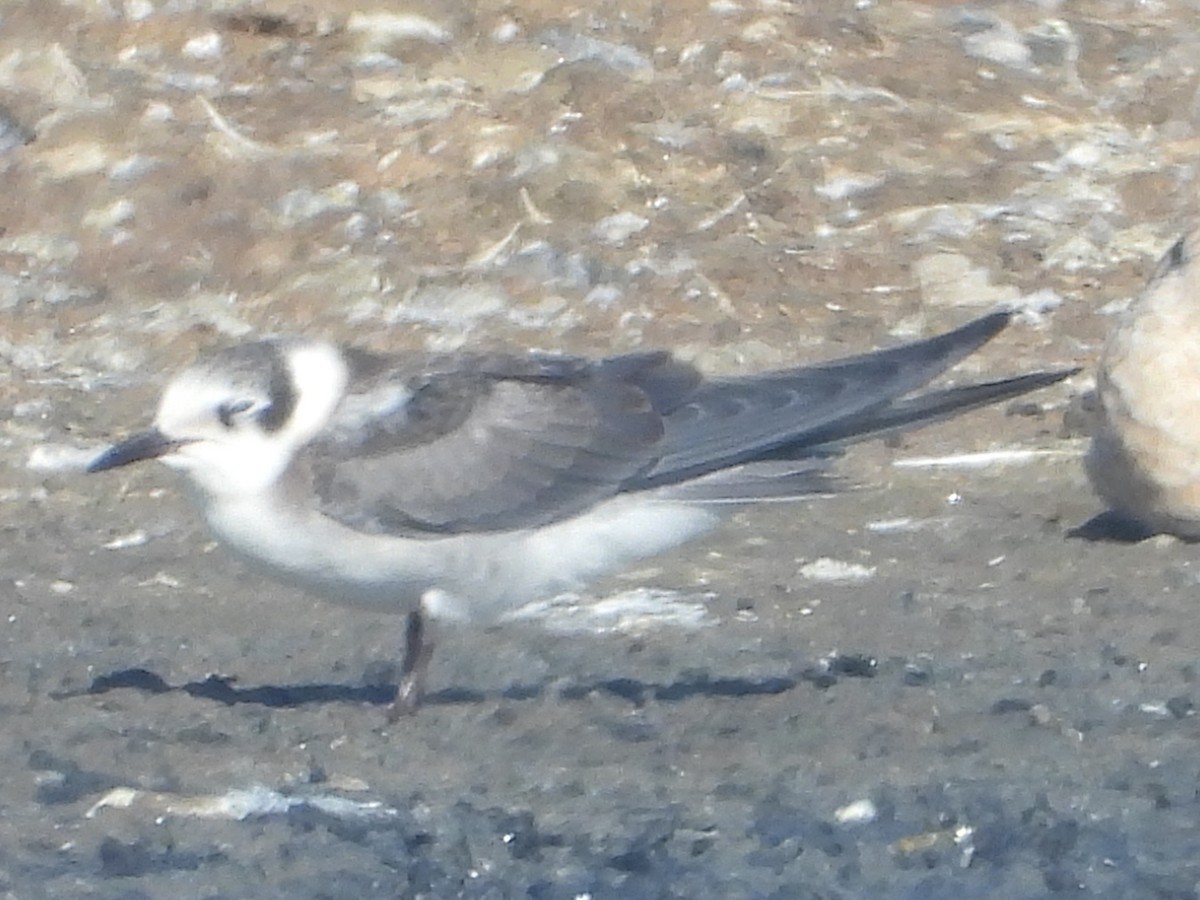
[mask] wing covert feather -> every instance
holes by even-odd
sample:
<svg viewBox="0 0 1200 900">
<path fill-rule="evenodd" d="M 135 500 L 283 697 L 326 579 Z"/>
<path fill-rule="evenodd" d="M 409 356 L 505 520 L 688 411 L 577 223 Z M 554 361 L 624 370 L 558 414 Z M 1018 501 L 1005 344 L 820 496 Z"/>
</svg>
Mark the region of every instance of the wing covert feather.
<svg viewBox="0 0 1200 900">
<path fill-rule="evenodd" d="M 621 491 L 628 481 L 652 465 L 664 430 L 658 407 L 671 407 L 694 380 L 666 354 L 638 354 L 592 362 L 566 357 L 481 357 L 460 369 L 364 383 L 348 395 L 323 437 L 306 448 L 302 456 L 325 513 L 359 531 L 428 536 L 537 526 L 576 514 Z"/>
</svg>

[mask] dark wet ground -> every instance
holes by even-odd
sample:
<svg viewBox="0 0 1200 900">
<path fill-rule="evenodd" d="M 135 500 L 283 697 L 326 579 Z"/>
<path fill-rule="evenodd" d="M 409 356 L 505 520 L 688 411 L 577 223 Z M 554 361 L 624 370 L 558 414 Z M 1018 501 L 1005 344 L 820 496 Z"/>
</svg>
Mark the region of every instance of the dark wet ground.
<svg viewBox="0 0 1200 900">
<path fill-rule="evenodd" d="M 8 785 L 3 868 L 14 890 L 38 881 L 53 895 L 156 896 L 807 896 L 1188 896 L 1196 877 L 1195 654 L 1188 630 L 1195 582 L 1190 547 L 1085 543 L 1065 536 L 1093 507 L 1071 465 L 963 477 L 907 472 L 894 483 L 811 505 L 750 513 L 717 540 L 671 559 L 655 582 L 680 584 L 714 547 L 725 555 L 710 569 L 714 625 L 696 630 L 658 629 L 639 636 L 552 637 L 536 627 L 447 632 L 438 651 L 431 702 L 416 716 L 388 726 L 373 687 L 400 638 L 399 622 L 311 603 L 243 576 L 205 547 L 183 507 L 133 494 L 99 521 L 118 531 L 151 513 L 178 526 L 121 572 L 105 571 L 109 551 L 55 553 L 59 572 L 80 578 L 72 602 L 51 603 L 28 588 L 15 598 L 6 671 Z M 56 526 L 66 547 L 86 546 L 91 521 L 34 523 L 6 549 L 6 567 L 45 558 L 44 530 Z M 796 557 L 836 556 L 876 567 L 875 577 L 855 586 L 807 583 L 797 577 Z M 256 786 L 278 790 L 294 800 L 289 810 L 257 797 L 243 820 L 203 817 L 202 797 Z M 863 533 L 881 515 L 926 521 L 910 533 Z M 117 786 L 145 790 L 125 808 L 88 809 Z M 153 582 L 162 569 L 203 583 L 193 593 Z M 313 803 L 332 796 L 385 807 L 326 810 Z M 855 801 L 870 801 L 869 822 L 840 822 Z M 963 498 L 947 516 L 943 497 L 956 490 Z"/>
<path fill-rule="evenodd" d="M 670 344 L 709 370 L 750 370 L 851 352 L 955 325 L 1004 300 L 1029 313 L 962 370 L 977 377 L 1093 362 L 1110 320 L 1193 213 L 1197 33 L 1188 4 L 664 4 L 413 6 L 404 21 L 356 18 L 351 3 L 196 5 L 131 0 L 114 5 L 0 5 L 0 158 L 4 211 L 0 241 L 0 591 L 7 612 L 0 638 L 0 887 L 12 897 L 635 897 L 1190 898 L 1200 893 L 1195 547 L 1163 539 L 1131 543 L 1070 537 L 1098 511 L 1061 421 L 1069 397 L 1088 388 L 1086 373 L 1015 408 L 986 411 L 850 455 L 842 469 L 859 489 L 811 503 L 746 511 L 721 533 L 595 589 L 599 596 L 649 586 L 708 595 L 706 623 L 563 636 L 535 623 L 441 634 L 429 703 L 417 716 L 389 725 L 384 709 L 402 622 L 318 603 L 247 574 L 212 543 L 165 470 L 85 478 L 53 464 L 62 445 L 93 447 L 148 420 L 160 376 L 205 347 L 264 331 L 308 330 L 392 350 L 475 341 L 587 351 Z M 972 469 L 898 468 L 897 461 L 1015 447 L 1053 451 L 1029 462 Z M 859 567 L 856 582 L 806 577 L 820 559 Z"/>
</svg>

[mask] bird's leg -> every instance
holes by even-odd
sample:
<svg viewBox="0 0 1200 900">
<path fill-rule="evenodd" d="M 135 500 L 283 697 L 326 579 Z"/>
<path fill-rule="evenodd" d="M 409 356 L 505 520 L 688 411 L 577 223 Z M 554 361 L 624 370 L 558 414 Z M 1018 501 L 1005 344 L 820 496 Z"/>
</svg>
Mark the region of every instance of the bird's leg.
<svg viewBox="0 0 1200 900">
<path fill-rule="evenodd" d="M 389 709 L 389 720 L 394 721 L 401 716 L 414 713 L 420 706 L 424 691 L 426 677 L 434 646 L 428 635 L 423 611 L 419 608 L 408 613 L 405 640 L 405 653 L 396 695 Z"/>
</svg>

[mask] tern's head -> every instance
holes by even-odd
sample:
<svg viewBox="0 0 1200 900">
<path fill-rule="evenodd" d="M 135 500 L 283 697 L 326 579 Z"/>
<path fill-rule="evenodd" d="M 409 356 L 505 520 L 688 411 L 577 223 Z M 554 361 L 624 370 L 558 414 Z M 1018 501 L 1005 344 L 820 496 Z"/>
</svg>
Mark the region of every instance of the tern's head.
<svg viewBox="0 0 1200 900">
<path fill-rule="evenodd" d="M 278 479 L 297 451 L 319 431 L 334 410 L 345 389 L 349 371 L 340 352 L 328 343 L 274 338 L 232 347 L 201 360 L 175 377 L 163 392 L 153 427 L 109 448 L 89 465 L 89 471 L 97 472 L 153 458 L 184 472 L 202 492 L 211 495 L 258 493 Z"/>
</svg>

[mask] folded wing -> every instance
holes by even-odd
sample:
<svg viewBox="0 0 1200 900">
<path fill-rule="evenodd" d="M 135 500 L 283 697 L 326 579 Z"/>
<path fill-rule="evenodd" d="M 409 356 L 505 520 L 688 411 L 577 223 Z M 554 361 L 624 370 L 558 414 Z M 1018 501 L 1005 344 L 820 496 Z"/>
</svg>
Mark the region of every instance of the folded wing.
<svg viewBox="0 0 1200 900">
<path fill-rule="evenodd" d="M 562 357 L 478 357 L 457 361 L 454 369 L 436 365 L 403 381 L 368 382 L 350 396 L 325 435 L 308 447 L 303 456 L 326 513 L 356 529 L 376 533 L 431 536 L 538 526 L 574 515 L 615 494 L 656 462 L 664 431 L 664 410 L 677 406 L 699 380 L 695 371 L 663 353 L 645 353 L 593 361 Z"/>
<path fill-rule="evenodd" d="M 832 362 L 757 375 L 709 380 L 665 353 L 638 353 L 592 361 L 558 356 L 478 357 L 428 367 L 404 379 L 382 364 L 373 375 L 368 364 L 325 434 L 306 450 L 304 459 L 327 514 L 363 532 L 424 536 L 535 527 L 576 515 L 621 492 L 662 489 L 679 499 L 714 502 L 793 496 L 821 488 L 821 459 L 854 440 L 931 421 L 1061 380 L 1069 371 L 1039 373 L 909 396 L 1006 327 L 1010 315 L 997 312 L 935 338 Z"/>
</svg>

